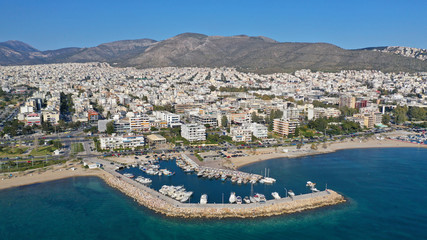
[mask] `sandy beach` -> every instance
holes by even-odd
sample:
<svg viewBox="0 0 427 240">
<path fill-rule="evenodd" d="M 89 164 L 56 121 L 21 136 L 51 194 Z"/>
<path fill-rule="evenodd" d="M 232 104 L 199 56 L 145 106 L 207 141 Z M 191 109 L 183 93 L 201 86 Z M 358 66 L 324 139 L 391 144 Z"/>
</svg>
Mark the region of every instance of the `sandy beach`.
<svg viewBox="0 0 427 240">
<path fill-rule="evenodd" d="M 311 149 L 311 144 L 307 144 L 298 150 L 296 146 L 275 148 L 257 149 L 256 151 L 250 150 L 244 150 L 250 156 L 232 158 L 230 159 L 231 165 L 226 166 L 236 169 L 243 166 L 257 162 L 275 158 L 293 158 L 334 152 L 339 150 L 369 148 L 393 148 L 412 147 L 410 148 L 418 147 L 427 148 L 427 145 L 423 145 L 395 140 L 387 139 L 382 140 L 374 139 L 362 140 L 355 139 L 339 142 L 329 143 L 325 143 L 326 149 L 323 143 L 317 144 L 317 150 Z"/>
<path fill-rule="evenodd" d="M 74 163 L 71 165 L 67 165 L 63 164 L 50 167 L 45 170 L 38 169 L 28 170 L 24 172 L 11 173 L 13 177 L 9 177 L 9 173 L 1 175 L 0 184 L 0 190 L 8 188 L 28 185 L 61 179 L 65 178 L 81 176 L 97 176 L 101 177 L 107 173 L 99 169 L 87 169 L 83 168 L 81 164 Z M 75 166 L 75 170 L 70 169 Z"/>
</svg>

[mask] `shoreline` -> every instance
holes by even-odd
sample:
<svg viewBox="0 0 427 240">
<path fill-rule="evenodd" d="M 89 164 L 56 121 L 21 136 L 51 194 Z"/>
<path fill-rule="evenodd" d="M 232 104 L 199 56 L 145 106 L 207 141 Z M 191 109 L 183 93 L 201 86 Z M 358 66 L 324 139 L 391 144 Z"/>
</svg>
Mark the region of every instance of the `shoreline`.
<svg viewBox="0 0 427 240">
<path fill-rule="evenodd" d="M 0 181 L 0 190 L 8 189 L 9 188 L 25 186 L 34 184 L 41 183 L 63 179 L 67 178 L 76 177 L 95 176 L 100 177 L 106 174 L 98 169 L 94 170 L 84 169 L 80 166 L 76 167 L 76 171 L 69 168 L 62 167 L 64 166 L 52 169 L 47 169 L 43 171 L 38 171 L 39 169 L 28 170 L 24 172 L 9 172 L 14 175 L 10 178 L 8 177 L 2 177 Z"/>
<path fill-rule="evenodd" d="M 243 157 L 239 157 L 230 159 L 231 167 L 235 169 L 238 169 L 244 166 L 263 161 L 280 158 L 296 158 L 308 156 L 324 154 L 336 152 L 341 150 L 356 149 L 385 148 L 427 148 L 427 145 L 406 142 L 398 140 L 389 139 L 379 140 L 373 140 L 371 139 L 367 141 L 346 141 L 342 142 L 326 143 L 327 147 L 326 149 L 322 148 L 323 143 L 318 144 L 318 149 L 316 150 L 311 149 L 311 144 L 304 145 L 301 149 L 297 149 L 296 146 L 288 147 L 283 147 L 275 149 L 274 148 L 264 149 L 254 154 L 246 150 L 248 156 Z M 287 152 L 282 151 L 287 149 Z"/>
</svg>

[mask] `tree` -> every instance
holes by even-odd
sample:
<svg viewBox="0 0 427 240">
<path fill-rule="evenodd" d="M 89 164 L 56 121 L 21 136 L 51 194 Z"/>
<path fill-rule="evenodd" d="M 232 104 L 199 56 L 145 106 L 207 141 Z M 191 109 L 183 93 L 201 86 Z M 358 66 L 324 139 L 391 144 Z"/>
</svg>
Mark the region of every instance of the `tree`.
<svg viewBox="0 0 427 240">
<path fill-rule="evenodd" d="M 386 125 L 390 123 L 391 118 L 389 114 L 384 114 L 382 118 L 382 123 Z"/>
<path fill-rule="evenodd" d="M 209 86 L 210 91 L 212 91 L 212 92 L 216 90 L 216 87 L 212 85 Z"/>
<path fill-rule="evenodd" d="M 406 106 L 405 107 L 399 106 L 397 106 L 393 111 L 394 115 L 394 119 L 396 124 L 401 124 L 407 121 L 407 114 L 408 110 Z"/>
<path fill-rule="evenodd" d="M 221 126 L 225 128 L 228 126 L 228 120 L 226 116 L 224 116 L 226 115 L 222 116 L 221 121 Z"/>
<path fill-rule="evenodd" d="M 254 112 L 251 114 L 251 118 L 252 122 L 258 123 L 263 119 L 257 115 L 256 112 Z"/>
<path fill-rule="evenodd" d="M 426 108 L 416 107 L 410 106 L 412 107 L 409 107 L 407 114 L 410 120 L 414 120 L 417 121 L 417 120 L 421 121 L 426 120 L 426 116 L 427 112 L 425 109 Z"/>
<path fill-rule="evenodd" d="M 63 146 L 61 142 L 58 140 L 54 141 L 53 140 L 53 145 L 54 147 L 59 149 L 60 148 Z"/>
<path fill-rule="evenodd" d="M 106 130 L 107 134 L 111 135 L 112 134 L 115 132 L 114 123 L 114 121 L 111 121 L 107 123 L 106 126 Z"/>
</svg>

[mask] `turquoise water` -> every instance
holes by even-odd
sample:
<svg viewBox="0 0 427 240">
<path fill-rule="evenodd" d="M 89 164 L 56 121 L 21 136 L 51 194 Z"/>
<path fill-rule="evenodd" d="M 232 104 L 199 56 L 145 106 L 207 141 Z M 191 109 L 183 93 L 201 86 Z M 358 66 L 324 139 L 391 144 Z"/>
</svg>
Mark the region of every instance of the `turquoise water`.
<svg viewBox="0 0 427 240">
<path fill-rule="evenodd" d="M 195 220 L 170 219 L 155 214 L 136 203 L 116 190 L 109 187 L 101 180 L 95 177 L 72 178 L 0 191 L 0 240 L 13 239 L 249 239 L 416 239 L 427 239 L 427 149 L 406 148 L 404 149 L 380 149 L 346 150 L 329 154 L 293 159 L 275 159 L 246 166 L 241 170 L 259 172 L 265 168 L 271 168 L 270 176 L 280 179 L 280 184 L 300 188 L 308 180 L 318 183 L 319 187 L 328 183 L 328 187 L 344 194 L 350 200 L 346 204 L 285 216 L 257 219 Z"/>
</svg>

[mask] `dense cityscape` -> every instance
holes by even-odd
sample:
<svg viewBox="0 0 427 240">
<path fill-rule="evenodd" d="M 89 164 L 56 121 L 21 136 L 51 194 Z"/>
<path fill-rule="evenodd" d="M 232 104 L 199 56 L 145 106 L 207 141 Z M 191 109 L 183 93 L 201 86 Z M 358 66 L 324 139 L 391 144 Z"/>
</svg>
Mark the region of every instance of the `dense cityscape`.
<svg viewBox="0 0 427 240">
<path fill-rule="evenodd" d="M 71 63 L 43 65 L 0 67 L 0 75 L 2 94 L 8 97 L 1 102 L 3 113 L 1 123 L 3 139 L 34 132 L 50 133 L 70 130 L 85 125 L 85 130 L 97 135 L 99 139 L 98 150 L 131 150 L 147 147 L 150 139 L 157 135 L 158 141 L 175 145 L 232 143 L 238 145 L 245 143 L 282 143 L 302 138 L 313 139 L 344 135 L 408 123 L 425 128 L 427 79 L 427 73 L 383 73 L 379 71 L 343 71 L 335 73 L 315 72 L 308 70 L 297 71 L 293 74 L 281 73 L 265 75 L 239 72 L 231 68 L 160 68 L 150 69 L 116 68 L 104 63 Z"/>
</svg>

